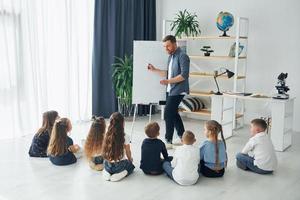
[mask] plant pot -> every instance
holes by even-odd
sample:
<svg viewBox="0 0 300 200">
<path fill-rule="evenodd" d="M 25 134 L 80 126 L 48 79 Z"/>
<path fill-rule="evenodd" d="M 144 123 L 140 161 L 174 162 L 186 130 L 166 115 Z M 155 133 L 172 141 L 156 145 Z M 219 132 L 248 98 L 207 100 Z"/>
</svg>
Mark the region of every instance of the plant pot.
<svg viewBox="0 0 300 200">
<path fill-rule="evenodd" d="M 204 55 L 205 56 L 210 56 L 210 53 L 209 52 L 205 52 Z"/>
<path fill-rule="evenodd" d="M 122 114 L 125 117 L 131 116 L 133 114 L 134 110 L 134 105 L 127 99 L 122 98 L 118 97 L 118 112 Z"/>
</svg>

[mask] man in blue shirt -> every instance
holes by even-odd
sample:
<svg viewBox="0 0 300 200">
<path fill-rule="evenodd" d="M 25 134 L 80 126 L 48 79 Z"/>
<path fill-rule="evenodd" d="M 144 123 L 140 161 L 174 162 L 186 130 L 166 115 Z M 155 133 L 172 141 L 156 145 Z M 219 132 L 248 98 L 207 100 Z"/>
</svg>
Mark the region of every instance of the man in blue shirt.
<svg viewBox="0 0 300 200">
<path fill-rule="evenodd" d="M 184 131 L 184 128 L 181 117 L 178 113 L 178 107 L 185 94 L 189 94 L 189 76 L 190 60 L 186 53 L 181 50 L 180 47 L 177 47 L 176 38 L 171 35 L 167 35 L 163 40 L 163 44 L 166 51 L 169 55 L 168 64 L 168 70 L 162 70 L 155 67 L 151 64 L 147 65 L 149 70 L 158 74 L 166 79 L 161 80 L 160 83 L 167 86 L 167 93 L 166 104 L 164 114 L 166 129 L 166 133 L 165 138 L 167 143 L 166 146 L 168 148 L 172 148 L 172 142 L 173 138 L 174 128 L 175 126 L 178 136 L 181 138 Z"/>
</svg>

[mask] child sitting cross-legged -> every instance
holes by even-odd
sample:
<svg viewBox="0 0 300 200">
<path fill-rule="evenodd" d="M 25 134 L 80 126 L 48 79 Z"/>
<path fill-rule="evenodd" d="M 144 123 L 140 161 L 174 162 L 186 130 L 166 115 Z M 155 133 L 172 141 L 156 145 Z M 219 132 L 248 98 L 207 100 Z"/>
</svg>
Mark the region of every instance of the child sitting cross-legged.
<svg viewBox="0 0 300 200">
<path fill-rule="evenodd" d="M 52 130 L 54 124 L 56 119 L 59 118 L 58 113 L 59 112 L 55 111 L 51 110 L 53 111 L 48 111 L 43 113 L 43 119 L 42 126 L 37 132 L 34 136 L 29 150 L 29 155 L 32 157 L 47 157 L 47 150 Z"/>
<path fill-rule="evenodd" d="M 145 128 L 145 134 L 149 137 L 145 139 L 144 140 L 141 147 L 141 158 L 140 167 L 143 171 L 145 174 L 152 175 L 158 175 L 163 173 L 164 172 L 162 166 L 162 164 L 164 160 L 169 160 L 169 162 L 172 158 L 168 156 L 168 153 L 165 145 L 158 137 L 160 133 L 160 128 L 157 122 L 153 122 L 148 124 Z M 162 153 L 164 159 L 160 158 Z"/>
<path fill-rule="evenodd" d="M 225 141 L 221 124 L 214 120 L 210 120 L 205 123 L 204 128 L 204 133 L 207 138 L 203 143 L 200 148 L 200 165 L 199 172 L 204 176 L 214 178 L 223 176 L 225 172 L 225 168 L 227 164 L 226 142 Z M 218 136 L 220 133 L 222 141 L 221 139 L 220 141 Z"/>
<path fill-rule="evenodd" d="M 50 161 L 55 165 L 69 165 L 75 163 L 76 163 L 77 159 L 75 155 L 80 152 L 80 148 L 78 144 L 73 144 L 73 140 L 68 136 L 68 133 L 72 130 L 72 126 L 70 120 L 67 118 L 60 118 L 55 121 L 52 131 L 50 139 L 48 148 L 47 150 Z"/>
<path fill-rule="evenodd" d="M 92 120 L 93 120 L 84 146 L 84 151 L 90 166 L 93 169 L 99 171 L 103 170 L 103 160 L 104 162 L 102 155 L 102 145 L 105 133 L 106 126 L 104 117 L 97 117 L 93 116 Z"/>
<path fill-rule="evenodd" d="M 192 145 L 196 142 L 195 135 L 190 131 L 185 131 L 182 137 L 182 141 L 183 145 L 177 148 L 176 149 L 174 153 L 172 162 L 166 160 L 163 164 L 163 168 L 166 173 L 168 176 L 170 178 L 180 185 L 192 185 L 196 183 L 199 177 L 198 170 L 198 166 L 200 159 L 199 150 L 194 146 Z"/>
<path fill-rule="evenodd" d="M 133 160 L 131 154 L 130 144 L 130 140 L 129 136 L 125 134 L 124 129 L 124 118 L 121 113 L 115 112 L 110 117 L 109 125 L 106 133 L 104 139 L 102 149 L 102 155 L 104 159 L 104 163 L 103 178 L 108 181 L 118 181 L 122 179 L 132 173 L 135 167 L 132 162 Z"/>
<path fill-rule="evenodd" d="M 251 134 L 251 137 L 243 149 L 242 152 L 237 154 L 236 157 L 237 162 L 236 163 L 238 167 L 244 170 L 249 170 L 256 173 L 261 174 L 272 174 L 275 169 L 277 165 L 277 160 L 274 148 L 271 140 L 268 134 L 265 132 L 267 128 L 267 123 L 262 119 L 255 119 L 251 121 L 251 126 L 250 130 Z"/>
</svg>

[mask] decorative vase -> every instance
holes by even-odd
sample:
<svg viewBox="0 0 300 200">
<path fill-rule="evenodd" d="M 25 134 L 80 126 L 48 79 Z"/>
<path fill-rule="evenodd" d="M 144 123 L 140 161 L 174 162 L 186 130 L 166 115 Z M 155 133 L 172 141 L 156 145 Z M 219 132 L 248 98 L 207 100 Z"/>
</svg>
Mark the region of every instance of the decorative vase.
<svg viewBox="0 0 300 200">
<path fill-rule="evenodd" d="M 128 117 L 132 115 L 134 107 L 135 106 L 130 103 L 128 99 L 123 99 L 125 98 L 118 97 L 118 112 L 120 112 L 124 117 Z"/>
</svg>

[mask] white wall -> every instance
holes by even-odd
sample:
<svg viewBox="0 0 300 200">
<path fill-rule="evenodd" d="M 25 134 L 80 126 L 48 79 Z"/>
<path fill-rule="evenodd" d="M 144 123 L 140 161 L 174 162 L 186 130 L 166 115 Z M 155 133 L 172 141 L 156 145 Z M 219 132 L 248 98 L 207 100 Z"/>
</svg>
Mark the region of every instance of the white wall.
<svg viewBox="0 0 300 200">
<path fill-rule="evenodd" d="M 300 76 L 300 49 L 299 51 L 300 44 L 300 0 L 284 0 L 286 1 L 277 0 L 220 0 L 157 0 L 157 39 L 159 40 L 162 36 L 162 19 L 173 19 L 176 13 L 180 10 L 186 9 L 191 12 L 197 13 L 203 35 L 213 35 L 220 34 L 215 25 L 215 21 L 217 14 L 221 11 L 229 11 L 235 16 L 243 16 L 249 18 L 250 22 L 249 28 L 248 53 L 247 86 L 247 91 L 254 91 L 269 94 L 274 91 L 274 87 L 276 83 L 278 75 L 282 72 L 288 72 L 289 74 L 287 81 L 287 85 L 291 88 L 290 95 L 296 96 L 294 128 L 296 131 L 300 131 L 300 126 L 296 126 L 296 122 L 300 121 Z M 250 103 L 246 103 L 246 121 L 247 121 L 265 111 L 265 105 Z"/>
</svg>

